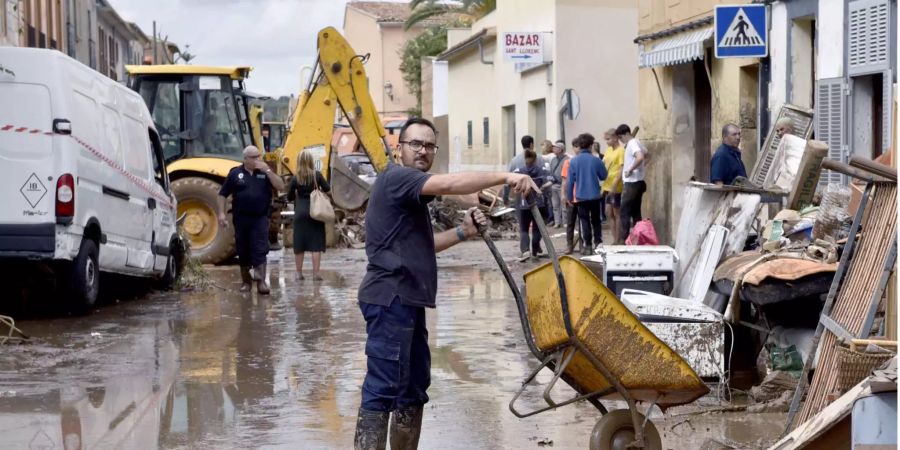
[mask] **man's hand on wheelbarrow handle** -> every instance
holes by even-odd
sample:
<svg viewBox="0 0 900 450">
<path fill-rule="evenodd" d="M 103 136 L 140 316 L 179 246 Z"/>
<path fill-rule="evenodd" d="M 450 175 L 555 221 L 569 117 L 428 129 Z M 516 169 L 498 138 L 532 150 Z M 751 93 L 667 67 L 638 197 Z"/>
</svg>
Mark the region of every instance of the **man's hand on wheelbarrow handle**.
<svg viewBox="0 0 900 450">
<path fill-rule="evenodd" d="M 489 223 L 487 218 L 481 210 L 476 207 L 473 207 L 468 210 L 462 225 L 464 233 L 467 237 L 471 237 L 487 232 Z"/>
<path fill-rule="evenodd" d="M 540 192 L 540 189 L 531 177 L 526 174 L 510 173 L 507 179 L 507 183 L 510 187 L 513 193 L 518 194 L 523 194 L 524 197 L 535 192 Z"/>
</svg>

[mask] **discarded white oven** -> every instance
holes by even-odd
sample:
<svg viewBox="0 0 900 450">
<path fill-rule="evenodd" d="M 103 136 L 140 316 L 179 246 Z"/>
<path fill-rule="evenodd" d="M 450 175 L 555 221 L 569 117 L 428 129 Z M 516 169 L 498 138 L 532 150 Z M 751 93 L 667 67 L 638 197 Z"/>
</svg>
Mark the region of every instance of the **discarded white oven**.
<svg viewBox="0 0 900 450">
<path fill-rule="evenodd" d="M 648 292 L 626 289 L 620 297 L 622 301 L 639 319 L 646 327 L 689 363 L 696 373 L 703 379 L 723 379 L 725 372 L 725 325 L 722 314 L 697 301 L 675 298 Z"/>
<path fill-rule="evenodd" d="M 632 289 L 666 295 L 672 292 L 676 267 L 678 262 L 677 252 L 670 246 L 636 246 L 612 245 L 597 247 L 596 255 L 581 258 L 582 262 L 613 292 L 620 297 L 623 290 Z"/>
</svg>

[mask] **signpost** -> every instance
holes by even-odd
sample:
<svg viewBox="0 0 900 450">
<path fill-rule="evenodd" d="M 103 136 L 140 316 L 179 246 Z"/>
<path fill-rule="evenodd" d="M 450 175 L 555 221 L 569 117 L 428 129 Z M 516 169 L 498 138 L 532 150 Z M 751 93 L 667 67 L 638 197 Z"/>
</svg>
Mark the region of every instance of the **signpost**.
<svg viewBox="0 0 900 450">
<path fill-rule="evenodd" d="M 763 4 L 754 4 L 750 5 L 721 5 L 715 7 L 715 58 L 740 58 L 755 57 L 762 58 L 768 56 L 768 19 L 767 6 Z"/>
</svg>

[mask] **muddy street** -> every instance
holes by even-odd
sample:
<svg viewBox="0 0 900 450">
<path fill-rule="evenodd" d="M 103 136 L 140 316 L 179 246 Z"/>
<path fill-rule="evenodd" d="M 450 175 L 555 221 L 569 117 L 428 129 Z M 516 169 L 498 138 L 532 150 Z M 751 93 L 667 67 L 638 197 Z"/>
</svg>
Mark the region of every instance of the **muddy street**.
<svg viewBox="0 0 900 450">
<path fill-rule="evenodd" d="M 37 317 L 16 323 L 33 338 L 29 344 L 5 346 L 0 353 L 0 434 L 3 448 L 70 448 L 63 444 L 79 441 L 83 448 L 351 448 L 365 365 L 365 332 L 355 293 L 363 275 L 366 254 L 360 250 L 329 251 L 324 257 L 324 282 L 297 281 L 290 254 L 270 253 L 271 296 L 241 295 L 236 267 L 207 267 L 215 286 L 207 292 L 152 293 L 139 300 L 103 305 L 89 317 Z M 420 448 L 585 448 L 599 411 L 586 402 L 518 420 L 507 406 L 526 374 L 538 364 L 526 347 L 512 295 L 482 242 L 469 242 L 440 255 L 438 308 L 427 313 L 432 362 L 431 402 L 427 406 Z M 652 413 L 666 448 L 755 448 L 774 439 L 781 431 L 784 415 L 720 411 L 729 407 L 711 395 L 688 407 L 671 410 L 664 418 L 656 408 Z M 541 406 L 541 388 L 535 387 L 525 396 L 523 408 Z M 514 255 L 514 242 L 499 243 L 505 254 Z M 511 263 L 518 276 L 532 266 Z M 546 371 L 537 378 L 541 385 L 548 383 L 552 375 Z M 560 399 L 574 392 L 564 386 L 555 395 Z"/>
</svg>

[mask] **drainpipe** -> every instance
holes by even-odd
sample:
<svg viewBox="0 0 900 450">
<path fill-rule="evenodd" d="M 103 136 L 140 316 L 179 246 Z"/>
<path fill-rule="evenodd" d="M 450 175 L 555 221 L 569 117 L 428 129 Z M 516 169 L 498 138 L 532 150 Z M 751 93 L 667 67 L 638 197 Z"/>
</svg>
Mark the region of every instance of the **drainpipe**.
<svg viewBox="0 0 900 450">
<path fill-rule="evenodd" d="M 478 43 L 481 63 L 484 64 L 489 65 L 493 65 L 494 61 L 485 59 L 483 37 L 482 37 L 478 39 Z"/>
</svg>

